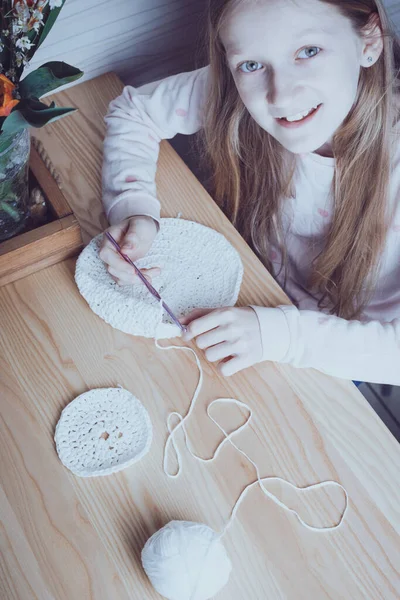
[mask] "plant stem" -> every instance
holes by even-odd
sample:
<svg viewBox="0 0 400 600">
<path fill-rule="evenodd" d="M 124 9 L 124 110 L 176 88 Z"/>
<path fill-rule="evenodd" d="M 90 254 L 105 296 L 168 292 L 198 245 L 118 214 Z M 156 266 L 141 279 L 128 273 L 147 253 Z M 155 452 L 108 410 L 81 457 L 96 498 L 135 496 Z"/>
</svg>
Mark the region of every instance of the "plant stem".
<svg viewBox="0 0 400 600">
<path fill-rule="evenodd" d="M 12 208 L 8 203 L 4 201 L 0 201 L 0 209 L 7 213 L 10 216 L 15 220 L 17 220 L 19 215 L 17 211 Z"/>
</svg>

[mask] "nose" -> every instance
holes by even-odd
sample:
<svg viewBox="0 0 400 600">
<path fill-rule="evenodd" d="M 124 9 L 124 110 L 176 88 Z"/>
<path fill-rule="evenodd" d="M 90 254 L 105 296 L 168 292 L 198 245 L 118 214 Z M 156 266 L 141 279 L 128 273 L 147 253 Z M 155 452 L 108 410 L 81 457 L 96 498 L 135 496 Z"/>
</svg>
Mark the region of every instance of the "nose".
<svg viewBox="0 0 400 600">
<path fill-rule="evenodd" d="M 281 70 L 279 73 L 271 67 L 267 71 L 267 90 L 266 95 L 268 104 L 276 108 L 276 110 L 284 111 L 285 107 L 293 106 L 297 95 L 300 95 L 302 85 L 297 81 L 298 75 L 294 73 L 294 70 L 290 69 Z"/>
</svg>

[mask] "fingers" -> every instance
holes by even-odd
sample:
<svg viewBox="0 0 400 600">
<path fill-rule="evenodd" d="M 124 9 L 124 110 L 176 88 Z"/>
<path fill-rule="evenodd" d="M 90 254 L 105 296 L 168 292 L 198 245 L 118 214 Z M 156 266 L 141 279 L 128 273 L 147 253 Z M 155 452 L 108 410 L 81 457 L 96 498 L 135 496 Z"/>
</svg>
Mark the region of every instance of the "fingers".
<svg viewBox="0 0 400 600">
<path fill-rule="evenodd" d="M 222 326 L 217 328 L 198 336 L 196 339 L 196 344 L 198 348 L 203 349 L 211 347 L 226 341 L 230 341 L 229 331 L 226 326 Z"/>
<path fill-rule="evenodd" d="M 104 233 L 103 237 L 99 252 L 99 256 L 101 260 L 112 267 L 121 268 L 125 267 L 126 262 L 119 254 L 114 246 Z M 117 243 L 121 244 L 127 225 L 127 224 L 123 222 L 119 224 L 111 227 L 107 230 L 112 236 L 116 241 Z"/>
<path fill-rule="evenodd" d="M 251 361 L 249 361 L 239 356 L 233 356 L 231 359 L 223 362 L 219 365 L 218 370 L 222 375 L 226 377 L 231 376 L 244 369 L 252 365 Z"/>
<path fill-rule="evenodd" d="M 140 245 L 140 241 L 135 231 L 136 224 L 133 218 L 128 223 L 125 221 L 117 225 L 110 227 L 108 231 L 121 247 L 121 251 L 129 257 L 133 261 L 143 257 L 145 253 L 141 251 Z M 128 267 L 126 262 L 120 255 L 110 240 L 104 234 L 99 252 L 99 256 L 106 264 L 116 268 L 127 270 Z"/>
<path fill-rule="evenodd" d="M 109 266 L 108 271 L 110 275 L 117 284 L 122 286 L 127 285 L 131 285 L 139 283 L 139 282 L 143 284 L 138 276 L 135 271 L 133 267 L 131 267 L 131 271 L 127 273 L 122 273 L 121 270 L 110 267 Z M 151 268 L 149 269 L 141 269 L 141 272 L 150 283 L 152 282 L 152 278 L 160 274 L 160 268 Z"/>
<path fill-rule="evenodd" d="M 104 235 L 100 249 L 99 256 L 105 263 L 110 276 L 120 285 L 132 285 L 140 280 L 134 268 L 121 256 L 108 238 Z M 141 257 L 146 253 L 140 247 L 141 243 L 136 233 L 136 220 L 133 218 L 110 227 L 108 231 L 121 246 L 121 251 L 134 261 Z M 147 280 L 151 283 L 152 277 L 159 275 L 161 271 L 159 267 L 155 267 L 148 269 L 142 269 L 141 272 L 145 275 Z"/>
<path fill-rule="evenodd" d="M 213 311 L 215 309 L 210 309 L 198 308 L 193 310 L 186 316 L 180 318 L 179 320 L 183 325 L 187 325 L 192 321 Z"/>
<path fill-rule="evenodd" d="M 232 318 L 231 309 L 196 309 L 188 315 L 180 320 L 184 325 L 188 325 L 188 330 L 182 336 L 185 341 L 189 341 L 196 336 L 196 344 L 198 348 L 205 349 L 205 358 L 210 362 L 214 362 L 234 356 L 241 350 L 242 345 L 236 335 L 236 328 L 231 325 Z"/>
<path fill-rule="evenodd" d="M 217 309 L 212 310 L 206 309 L 202 310 L 207 310 L 207 314 L 192 321 L 188 326 L 187 333 L 184 334 L 184 340 L 188 341 L 210 330 L 220 326 L 228 324 L 232 321 L 232 312 L 230 308 L 222 309 L 223 310 Z"/>
<path fill-rule="evenodd" d="M 99 253 L 100 258 L 106 263 L 108 272 L 113 276 L 113 278 L 117 277 L 125 284 L 132 284 L 138 279 L 139 279 L 134 268 L 121 257 L 113 247 L 106 247 Z M 148 269 L 141 269 L 141 272 L 150 276 L 150 277 L 158 275 L 161 271 L 159 267 L 155 267 Z"/>
<path fill-rule="evenodd" d="M 105 258 L 104 262 L 106 263 L 109 274 L 113 276 L 114 279 L 118 277 L 122 284 L 134 284 L 139 278 L 134 268 L 122 258 L 112 250 L 109 251 L 105 250 L 104 254 Z M 149 269 L 141 269 L 141 272 L 145 275 L 149 276 L 150 278 L 159 275 L 161 271 L 159 267 L 154 267 Z"/>
<path fill-rule="evenodd" d="M 196 309 L 180 321 L 187 325 L 188 331 L 181 337 L 186 341 L 196 338 L 197 347 L 205 350 L 204 354 L 206 359 L 211 363 L 219 361 L 218 370 L 225 377 L 232 375 L 259 362 L 262 355 L 262 343 L 259 324 L 257 316 L 251 307 L 238 308 L 234 307 L 227 307 L 219 309 Z"/>
<path fill-rule="evenodd" d="M 121 246 L 121 251 L 127 255 L 133 261 L 143 256 L 140 254 L 140 240 L 137 234 L 136 223 L 135 219 L 131 219 L 129 222 L 128 227 L 123 238 Z"/>
<path fill-rule="evenodd" d="M 219 360 L 224 359 L 230 356 L 234 356 L 236 353 L 236 344 L 232 344 L 231 342 L 224 342 L 211 347 L 206 350 L 205 355 L 206 359 L 210 362 L 215 362 Z"/>
<path fill-rule="evenodd" d="M 107 230 L 111 235 L 119 244 L 121 243 L 128 226 L 127 221 L 123 221 L 115 225 L 111 226 Z M 110 241 L 107 236 L 103 235 L 102 242 L 100 250 L 104 248 L 109 246 L 109 247 L 114 249 L 114 247 Z"/>
<path fill-rule="evenodd" d="M 105 247 L 105 249 L 99 253 L 100 258 L 110 267 L 118 270 L 121 272 L 127 272 L 134 271 L 134 268 L 125 261 L 113 247 Z"/>
</svg>

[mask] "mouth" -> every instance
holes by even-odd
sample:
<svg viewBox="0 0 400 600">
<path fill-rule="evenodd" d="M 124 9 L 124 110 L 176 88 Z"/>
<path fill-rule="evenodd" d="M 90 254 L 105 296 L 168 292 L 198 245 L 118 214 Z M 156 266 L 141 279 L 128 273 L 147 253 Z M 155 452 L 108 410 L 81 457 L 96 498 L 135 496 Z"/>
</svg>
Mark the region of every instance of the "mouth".
<svg viewBox="0 0 400 600">
<path fill-rule="evenodd" d="M 316 108 L 312 108 L 308 114 L 303 117 L 301 117 L 297 120 L 292 121 L 288 121 L 286 117 L 276 118 L 275 121 L 280 125 L 286 128 L 297 128 L 311 121 L 319 111 L 322 105 L 322 103 L 316 106 Z"/>
</svg>

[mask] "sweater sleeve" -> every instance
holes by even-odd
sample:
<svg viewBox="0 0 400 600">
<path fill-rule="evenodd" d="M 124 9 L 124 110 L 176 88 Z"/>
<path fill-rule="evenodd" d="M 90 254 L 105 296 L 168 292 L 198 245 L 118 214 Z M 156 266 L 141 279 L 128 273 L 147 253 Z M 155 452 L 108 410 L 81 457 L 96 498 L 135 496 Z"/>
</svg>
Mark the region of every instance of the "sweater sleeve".
<svg viewBox="0 0 400 600">
<path fill-rule="evenodd" d="M 102 185 L 102 194 L 104 209 L 110 224 L 115 224 L 132 215 L 148 215 L 158 221 L 160 217 L 160 204 L 157 198 L 155 180 L 160 141 L 164 139 L 169 139 L 180 133 L 188 135 L 196 132 L 202 127 L 202 110 L 207 94 L 208 66 L 197 70 L 176 75 L 136 88 L 126 85 L 121 95 L 111 102 L 105 117 L 106 133 L 103 148 Z"/>
<path fill-rule="evenodd" d="M 278 362 L 287 363 L 299 368 L 314 368 L 330 375 L 346 379 L 396 385 L 400 385 L 400 318 L 390 322 L 346 320 L 335 316 L 309 310 L 299 310 L 294 306 L 283 305 L 276 308 L 253 307 L 259 319 L 263 348 L 263 360 L 274 360 Z"/>
</svg>

